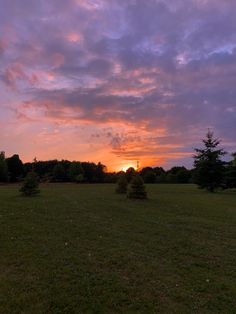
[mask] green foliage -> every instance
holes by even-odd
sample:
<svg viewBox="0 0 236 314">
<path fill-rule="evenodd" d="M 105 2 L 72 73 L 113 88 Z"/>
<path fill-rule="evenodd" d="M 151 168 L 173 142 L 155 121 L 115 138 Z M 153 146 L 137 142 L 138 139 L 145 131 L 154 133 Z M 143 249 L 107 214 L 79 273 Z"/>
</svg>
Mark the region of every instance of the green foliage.
<svg viewBox="0 0 236 314">
<path fill-rule="evenodd" d="M 166 182 L 169 183 L 189 183 L 192 176 L 192 175 L 191 171 L 182 166 L 176 166 L 174 167 L 173 167 L 169 170 L 166 173 Z"/>
<path fill-rule="evenodd" d="M 232 156 L 234 159 L 232 160 L 232 164 L 235 168 L 236 166 L 236 153 L 233 153 Z"/>
<path fill-rule="evenodd" d="M 144 182 L 147 183 L 156 183 L 156 175 L 154 171 L 150 170 L 151 171 L 147 171 L 144 176 Z"/>
<path fill-rule="evenodd" d="M 176 177 L 177 175 L 177 182 L 180 183 L 189 183 L 191 178 L 191 171 L 190 171 L 186 169 L 182 169 L 177 173 Z"/>
<path fill-rule="evenodd" d="M 16 154 L 11 157 L 6 159 L 7 164 L 11 182 L 15 182 L 19 181 L 19 180 L 24 174 L 24 167 L 22 162 L 19 157 L 20 156 Z"/>
<path fill-rule="evenodd" d="M 128 182 L 126 178 L 125 174 L 121 175 L 120 175 L 117 182 L 116 192 L 120 194 L 126 194 L 127 192 Z"/>
<path fill-rule="evenodd" d="M 177 183 L 177 180 L 176 175 L 169 172 L 169 173 L 166 174 L 166 182 L 169 183 Z"/>
<path fill-rule="evenodd" d="M 7 182 L 8 180 L 8 169 L 7 164 L 5 159 L 5 155 L 4 152 L 0 152 L 0 182 Z"/>
<path fill-rule="evenodd" d="M 141 175 L 145 183 L 155 183 L 156 181 L 156 172 L 150 167 L 146 167 L 144 168 L 140 171 L 140 175 Z"/>
<path fill-rule="evenodd" d="M 53 181 L 58 182 L 63 182 L 65 180 L 66 174 L 65 169 L 62 164 L 58 163 L 53 169 Z"/>
<path fill-rule="evenodd" d="M 203 139 L 204 147 L 203 149 L 195 149 L 196 153 L 197 153 L 194 157 L 195 161 L 194 162 L 195 169 L 194 174 L 194 181 L 200 188 L 208 190 L 209 192 L 213 192 L 217 189 L 223 186 L 224 168 L 224 163 L 220 158 L 227 153 L 222 149 L 217 148 L 221 141 L 213 138 L 213 132 L 208 131 L 207 136 L 206 134 L 206 139 Z"/>
<path fill-rule="evenodd" d="M 136 176 L 137 172 L 136 171 L 133 167 L 131 167 L 127 169 L 126 172 L 126 178 L 128 182 L 132 182 L 131 181 L 134 176 Z"/>
<path fill-rule="evenodd" d="M 227 189 L 236 188 L 236 154 L 233 154 L 234 159 L 230 162 L 227 165 L 225 169 L 224 178 L 224 188 Z"/>
<path fill-rule="evenodd" d="M 156 182 L 159 183 L 165 183 L 166 181 L 166 173 L 162 173 L 162 174 L 159 175 L 159 173 L 156 177 Z"/>
<path fill-rule="evenodd" d="M 69 169 L 69 177 L 72 182 L 82 182 L 84 180 L 83 175 L 84 172 L 82 166 L 80 162 L 72 162 Z"/>
<path fill-rule="evenodd" d="M 75 179 L 75 182 L 80 183 L 84 182 L 84 176 L 81 172 L 81 174 L 78 174 Z"/>
<path fill-rule="evenodd" d="M 147 198 L 147 194 L 146 192 L 144 183 L 142 177 L 138 175 L 137 175 L 132 179 L 127 196 L 128 198 L 137 199 L 145 199 Z"/>
<path fill-rule="evenodd" d="M 39 182 L 37 176 L 34 172 L 29 172 L 26 177 L 23 184 L 24 185 L 20 188 L 20 192 L 25 196 L 32 196 L 36 195 L 40 193 L 39 186 Z"/>
</svg>

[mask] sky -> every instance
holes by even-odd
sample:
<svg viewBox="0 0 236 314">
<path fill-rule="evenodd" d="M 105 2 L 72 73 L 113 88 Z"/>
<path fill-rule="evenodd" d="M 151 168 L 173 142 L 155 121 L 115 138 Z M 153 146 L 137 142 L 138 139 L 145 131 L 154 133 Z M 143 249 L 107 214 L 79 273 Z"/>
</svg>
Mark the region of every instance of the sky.
<svg viewBox="0 0 236 314">
<path fill-rule="evenodd" d="M 136 164 L 138 159 L 141 166 L 162 166 L 167 169 L 175 165 L 191 167 L 192 163 L 193 148 L 198 147 L 209 127 L 222 141 L 222 146 L 229 152 L 236 151 L 236 0 L 230 0 L 37 0 L 0 0 L 0 150 L 5 151 L 7 156 L 18 153 L 23 161 L 54 159 L 63 159 L 102 162 L 111 170 L 125 169 Z"/>
</svg>

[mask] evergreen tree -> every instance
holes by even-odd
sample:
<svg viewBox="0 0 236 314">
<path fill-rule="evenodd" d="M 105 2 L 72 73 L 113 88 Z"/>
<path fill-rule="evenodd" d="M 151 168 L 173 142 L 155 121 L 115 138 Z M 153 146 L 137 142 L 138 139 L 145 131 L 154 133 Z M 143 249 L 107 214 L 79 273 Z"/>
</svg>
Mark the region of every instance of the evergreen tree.
<svg viewBox="0 0 236 314">
<path fill-rule="evenodd" d="M 145 188 L 145 186 L 143 180 L 141 176 L 138 175 L 134 177 L 131 182 L 127 196 L 128 198 L 137 199 L 145 199 L 147 198 L 147 194 Z"/>
<path fill-rule="evenodd" d="M 26 177 L 23 184 L 24 185 L 20 188 L 20 192 L 25 196 L 32 196 L 36 195 L 40 193 L 39 186 L 39 182 L 37 176 L 34 172 L 29 172 Z"/>
<path fill-rule="evenodd" d="M 225 189 L 236 188 L 236 154 L 235 152 L 232 156 L 234 157 L 234 159 L 228 163 L 225 169 L 224 180 L 224 187 Z"/>
<path fill-rule="evenodd" d="M 131 167 L 127 169 L 126 172 L 126 178 L 128 182 L 132 182 L 131 181 L 134 176 L 136 176 L 137 172 L 136 171 L 133 167 Z"/>
<path fill-rule="evenodd" d="M 7 182 L 8 180 L 8 169 L 7 164 L 5 158 L 5 154 L 4 152 L 0 152 L 0 182 Z"/>
<path fill-rule="evenodd" d="M 117 183 L 116 192 L 120 194 L 126 194 L 127 192 L 128 182 L 126 178 L 125 174 L 121 175 L 120 175 L 118 180 Z"/>
<path fill-rule="evenodd" d="M 203 139 L 204 147 L 203 149 L 195 149 L 196 153 L 194 157 L 194 164 L 195 168 L 194 175 L 194 180 L 197 185 L 201 188 L 213 192 L 218 188 L 223 187 L 224 166 L 224 162 L 220 158 L 227 153 L 222 149 L 218 148 L 219 143 L 220 145 L 220 140 L 214 138 L 213 132 L 209 131 L 206 136 L 206 139 Z"/>
</svg>

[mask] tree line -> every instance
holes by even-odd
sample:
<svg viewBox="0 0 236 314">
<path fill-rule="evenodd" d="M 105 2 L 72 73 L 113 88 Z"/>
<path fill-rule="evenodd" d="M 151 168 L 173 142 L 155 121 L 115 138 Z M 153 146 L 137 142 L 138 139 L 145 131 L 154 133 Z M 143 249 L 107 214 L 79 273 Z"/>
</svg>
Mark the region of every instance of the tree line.
<svg viewBox="0 0 236 314">
<path fill-rule="evenodd" d="M 222 158 L 226 153 L 224 149 L 218 148 L 220 140 L 214 138 L 213 132 L 208 131 L 205 139 L 203 139 L 203 148 L 199 149 L 195 149 L 194 162 L 194 168 L 190 170 L 182 166 L 176 166 L 167 171 L 160 167 L 145 167 L 137 171 L 131 167 L 124 172 L 123 171 L 110 173 L 106 171 L 106 166 L 101 163 L 83 162 L 63 160 L 59 161 L 58 160 L 38 161 L 35 158 L 33 162 L 23 163 L 17 154 L 7 158 L 6 159 L 4 151 L 0 153 L 0 182 L 21 182 L 29 173 L 34 172 L 37 176 L 40 182 L 66 182 L 89 183 L 116 183 L 121 176 L 125 177 L 128 183 L 131 182 L 132 178 L 139 175 L 145 183 L 196 183 L 200 187 L 212 192 L 219 188 L 236 188 L 236 153 L 232 155 L 232 160 L 228 162 L 223 161 Z"/>
<path fill-rule="evenodd" d="M 13 182 L 13 183 L 21 181 L 28 173 L 34 171 L 41 182 L 67 182 L 90 183 L 115 183 L 123 173 L 129 183 L 133 177 L 138 174 L 141 176 L 145 183 L 192 183 L 193 170 L 189 170 L 184 167 L 172 167 L 170 170 L 166 171 L 161 167 L 145 167 L 137 171 L 132 167 L 128 168 L 124 173 L 123 171 L 117 172 L 107 172 L 106 166 L 101 163 L 96 164 L 91 162 L 83 162 L 63 160 L 59 161 L 58 160 L 40 161 L 35 160 L 32 162 L 23 163 L 18 155 L 16 154 L 8 158 L 5 157 L 5 152 L 0 152 L 0 182 Z"/>
</svg>

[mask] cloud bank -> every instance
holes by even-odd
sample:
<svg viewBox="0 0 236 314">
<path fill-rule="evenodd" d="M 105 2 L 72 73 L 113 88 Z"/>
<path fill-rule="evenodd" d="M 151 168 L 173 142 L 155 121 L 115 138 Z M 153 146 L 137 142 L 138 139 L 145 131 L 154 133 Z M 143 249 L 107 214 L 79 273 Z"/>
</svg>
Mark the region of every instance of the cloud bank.
<svg viewBox="0 0 236 314">
<path fill-rule="evenodd" d="M 17 151 L 26 159 L 32 159 L 36 154 L 38 158 L 63 158 L 102 161 L 114 169 L 130 161 L 140 160 L 142 164 L 170 166 L 176 164 L 191 165 L 192 151 L 208 128 L 212 128 L 216 135 L 222 138 L 227 151 L 235 151 L 236 117 L 236 4 L 233 0 L 218 1 L 210 0 L 148 0 L 129 0 L 125 1 L 111 0 L 66 0 L 38 1 L 24 0 L 20 1 L 0 0 L 0 109 L 0 120 L 2 127 L 0 142 L 1 148 L 10 153 Z"/>
</svg>

